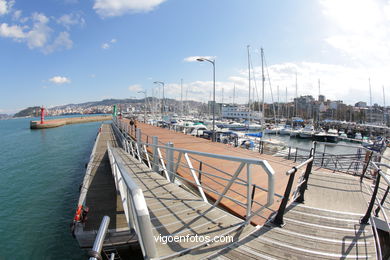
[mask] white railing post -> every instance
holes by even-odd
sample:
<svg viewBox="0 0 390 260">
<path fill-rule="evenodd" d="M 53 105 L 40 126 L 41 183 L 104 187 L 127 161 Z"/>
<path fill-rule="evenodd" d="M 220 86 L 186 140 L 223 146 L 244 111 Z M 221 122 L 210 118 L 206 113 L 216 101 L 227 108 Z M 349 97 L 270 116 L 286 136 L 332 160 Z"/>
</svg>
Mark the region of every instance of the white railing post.
<svg viewBox="0 0 390 260">
<path fill-rule="evenodd" d="M 158 152 L 157 148 L 158 150 L 158 138 L 157 136 L 153 136 L 153 171 L 158 172 L 159 170 L 159 165 Z"/>
<path fill-rule="evenodd" d="M 166 161 L 168 174 L 170 177 L 171 182 L 174 182 L 175 178 L 174 165 L 174 153 L 173 149 L 168 149 L 173 147 L 174 146 L 172 142 L 168 142 L 167 144 L 166 153 Z"/>
<path fill-rule="evenodd" d="M 152 166 L 151 165 L 149 156 L 146 145 L 144 143 L 143 147 L 145 155 L 147 162 L 148 167 L 151 169 L 152 169 Z"/>
<path fill-rule="evenodd" d="M 198 178 L 196 175 L 195 171 L 187 153 L 184 153 L 184 156 L 191 173 L 197 186 L 199 192 L 204 201 L 208 203 L 208 202 L 207 198 L 205 194 Z"/>
<path fill-rule="evenodd" d="M 250 164 L 247 164 L 247 199 L 246 219 L 248 221 L 250 217 L 251 213 L 251 207 L 252 203 L 251 192 L 252 181 L 251 170 Z"/>
<path fill-rule="evenodd" d="M 141 139 L 141 129 L 137 128 L 136 135 L 136 141 L 137 155 L 140 162 L 142 161 L 140 154 L 142 153 L 140 153 Z"/>
</svg>

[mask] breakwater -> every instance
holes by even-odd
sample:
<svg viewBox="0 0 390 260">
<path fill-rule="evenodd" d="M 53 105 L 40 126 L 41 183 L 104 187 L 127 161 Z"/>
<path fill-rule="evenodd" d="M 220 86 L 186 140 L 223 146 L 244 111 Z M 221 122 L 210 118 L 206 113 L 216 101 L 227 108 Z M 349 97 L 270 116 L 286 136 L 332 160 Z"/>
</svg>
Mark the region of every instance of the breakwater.
<svg viewBox="0 0 390 260">
<path fill-rule="evenodd" d="M 74 117 L 55 119 L 46 120 L 42 123 L 41 121 L 30 121 L 30 128 L 33 129 L 39 129 L 52 128 L 61 126 L 69 124 L 75 124 L 91 122 L 95 122 L 102 121 L 111 120 L 112 116 L 110 115 L 100 115 L 98 116 L 86 116 Z"/>
</svg>

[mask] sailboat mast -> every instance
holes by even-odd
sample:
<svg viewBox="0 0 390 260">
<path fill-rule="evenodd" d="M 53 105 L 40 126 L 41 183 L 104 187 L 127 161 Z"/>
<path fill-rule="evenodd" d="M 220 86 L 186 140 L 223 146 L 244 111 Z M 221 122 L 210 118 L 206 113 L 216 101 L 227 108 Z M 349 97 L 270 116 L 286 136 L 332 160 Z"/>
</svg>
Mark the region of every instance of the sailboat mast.
<svg viewBox="0 0 390 260">
<path fill-rule="evenodd" d="M 183 79 L 181 79 L 181 116 L 185 115 L 184 114 L 184 110 L 183 99 Z"/>
<path fill-rule="evenodd" d="M 279 118 L 280 106 L 279 100 L 280 102 L 279 97 L 279 84 L 277 87 L 277 120 Z"/>
<path fill-rule="evenodd" d="M 285 89 L 285 106 L 286 118 L 286 122 L 287 124 L 287 120 L 289 117 L 289 112 L 288 99 L 287 90 L 287 86 Z"/>
<path fill-rule="evenodd" d="M 265 84 L 264 67 L 264 55 L 263 48 L 261 48 L 261 58 L 262 74 L 262 115 L 262 127 L 264 130 L 265 117 L 265 113 L 264 96 Z"/>
<path fill-rule="evenodd" d="M 318 110 L 318 126 L 319 128 L 320 120 L 320 105 L 319 103 Z M 320 83 L 320 79 L 318 79 L 318 84 L 319 94 L 318 101 L 320 98 L 321 93 L 320 88 L 321 90 Z"/>
<path fill-rule="evenodd" d="M 247 46 L 248 64 L 248 81 L 249 89 L 248 106 L 248 130 L 251 120 L 251 76 L 250 69 L 251 71 L 250 64 L 250 54 L 249 50 L 250 46 L 248 44 Z"/>
<path fill-rule="evenodd" d="M 384 85 L 382 85 L 383 99 L 383 125 L 385 125 L 385 119 L 386 103 L 385 96 Z"/>
<path fill-rule="evenodd" d="M 371 85 L 370 78 L 368 79 L 369 81 L 369 87 L 370 103 L 370 108 L 369 112 L 370 112 L 369 122 L 372 123 L 372 100 Z"/>
<path fill-rule="evenodd" d="M 295 76 L 296 81 L 295 84 L 296 82 L 295 87 L 295 102 L 294 106 L 295 112 L 295 116 L 296 118 L 298 114 L 297 111 L 297 100 L 298 96 L 297 87 L 297 71 L 295 74 L 296 78 Z"/>
<path fill-rule="evenodd" d="M 233 107 L 235 103 L 235 84 L 234 82 L 233 96 Z"/>
</svg>

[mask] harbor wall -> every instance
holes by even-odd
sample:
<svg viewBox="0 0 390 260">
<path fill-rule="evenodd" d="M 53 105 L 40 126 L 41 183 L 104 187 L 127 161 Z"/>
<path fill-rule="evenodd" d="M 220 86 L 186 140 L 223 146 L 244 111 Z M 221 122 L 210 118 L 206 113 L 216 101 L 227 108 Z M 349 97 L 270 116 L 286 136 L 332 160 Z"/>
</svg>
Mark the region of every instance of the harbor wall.
<svg viewBox="0 0 390 260">
<path fill-rule="evenodd" d="M 74 124 L 91 122 L 104 121 L 113 119 L 111 115 L 103 115 L 101 116 L 84 116 L 76 117 L 64 118 L 48 120 L 45 120 L 43 124 L 39 121 L 30 121 L 30 128 L 33 129 L 39 129 L 52 128 L 61 126 L 69 124 Z"/>
</svg>

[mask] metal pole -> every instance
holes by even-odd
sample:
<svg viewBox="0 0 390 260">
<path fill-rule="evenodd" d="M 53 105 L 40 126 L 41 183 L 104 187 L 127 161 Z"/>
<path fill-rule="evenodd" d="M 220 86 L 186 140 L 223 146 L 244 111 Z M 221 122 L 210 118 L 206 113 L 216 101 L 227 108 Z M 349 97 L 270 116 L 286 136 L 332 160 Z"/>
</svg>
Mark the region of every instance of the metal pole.
<svg viewBox="0 0 390 260">
<path fill-rule="evenodd" d="M 376 198 L 377 193 L 379 188 L 380 178 L 381 176 L 379 170 L 377 172 L 377 177 L 375 186 L 371 200 L 368 208 L 364 217 L 360 220 L 360 224 L 367 224 L 371 214 L 371 212 L 374 206 Z"/>
<path fill-rule="evenodd" d="M 173 149 L 166 148 L 166 155 L 167 169 L 169 177 L 169 179 L 172 181 L 170 182 L 174 182 L 175 177 L 174 166 L 174 153 Z M 168 147 L 173 148 L 173 146 L 174 146 L 172 142 L 168 142 L 167 145 Z"/>
<path fill-rule="evenodd" d="M 360 178 L 360 182 L 362 182 L 364 176 L 368 168 L 372 158 L 373 152 L 372 150 L 369 156 L 368 160 L 364 166 L 363 171 Z"/>
<path fill-rule="evenodd" d="M 96 260 L 101 259 L 101 257 L 100 253 L 102 249 L 105 238 L 108 228 L 110 222 L 110 218 L 108 216 L 104 216 L 98 231 L 94 244 L 92 248 L 88 253 L 89 256 L 92 256 L 88 259 L 91 260 Z"/>
<path fill-rule="evenodd" d="M 385 194 L 384 194 L 380 204 L 375 211 L 375 215 L 377 218 L 381 207 L 382 205 L 383 207 L 384 201 L 385 201 L 387 196 L 389 192 L 390 186 L 388 186 L 385 192 Z"/>
<path fill-rule="evenodd" d="M 211 62 L 213 65 L 213 104 L 214 102 L 213 111 L 213 128 L 212 141 L 215 142 L 215 108 L 216 104 L 215 101 L 215 60 L 212 62 Z"/>
<path fill-rule="evenodd" d="M 158 172 L 159 170 L 159 165 L 158 150 L 158 146 L 157 148 L 158 142 L 158 138 L 157 136 L 153 136 L 153 167 L 152 167 L 154 172 Z"/>
<path fill-rule="evenodd" d="M 272 223 L 277 226 L 282 227 L 284 226 L 283 216 L 288 202 L 292 187 L 295 175 L 295 174 L 297 170 L 294 166 L 293 168 L 295 170 L 291 174 L 289 178 L 287 186 L 281 203 L 279 208 L 277 212 L 277 214 Z"/>
</svg>

